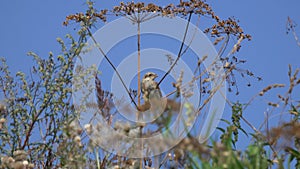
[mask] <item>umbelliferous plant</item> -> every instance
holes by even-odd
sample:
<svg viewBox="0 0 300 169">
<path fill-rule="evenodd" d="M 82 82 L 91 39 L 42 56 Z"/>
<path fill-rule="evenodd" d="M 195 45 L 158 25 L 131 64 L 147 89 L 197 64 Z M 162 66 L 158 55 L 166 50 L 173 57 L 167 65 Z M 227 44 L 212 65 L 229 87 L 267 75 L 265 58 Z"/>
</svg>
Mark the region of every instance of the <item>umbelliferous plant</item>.
<svg viewBox="0 0 300 169">
<path fill-rule="evenodd" d="M 171 126 L 175 116 L 179 116 L 178 109 L 179 96 L 185 99 L 190 97 L 194 94 L 189 89 L 193 87 L 192 83 L 197 82 L 201 87 L 199 92 L 201 96 L 200 105 L 184 104 L 187 116 L 187 129 L 192 117 L 191 112 L 205 113 L 211 99 L 216 93 L 219 86 L 214 89 L 210 85 L 211 79 L 208 69 L 213 68 L 214 64 L 205 69 L 203 63 L 208 57 L 197 58 L 194 66 L 195 70 L 190 84 L 183 84 L 184 69 L 178 76 L 170 86 L 175 89 L 166 96 L 167 106 L 162 115 L 149 124 L 118 121 L 119 113 L 113 101 L 115 98 L 114 94 L 103 87 L 105 82 L 100 77 L 105 75 L 101 75 L 95 67 L 86 68 L 75 65 L 75 61 L 82 59 L 83 55 L 88 52 L 90 46 L 95 47 L 118 75 L 122 79 L 115 66 L 111 61 L 111 57 L 104 52 L 93 35 L 94 28 L 108 21 L 112 17 L 125 17 L 137 25 L 137 31 L 141 30 L 141 24 L 156 17 L 161 16 L 171 18 L 178 16 L 192 23 L 192 17 L 209 18 L 212 24 L 207 26 L 203 31 L 209 36 L 218 50 L 219 61 L 226 74 L 220 79 L 227 83 L 227 90 L 239 94 L 236 76 L 247 77 L 253 77 L 260 81 L 261 77 L 256 77 L 251 71 L 240 66 L 247 61 L 239 59 L 237 55 L 244 40 L 251 40 L 251 36 L 245 33 L 239 25 L 239 21 L 233 17 L 223 20 L 217 15 L 206 1 L 196 0 L 191 0 L 162 6 L 152 3 L 146 4 L 142 2 L 123 2 L 111 9 L 105 9 L 99 10 L 94 7 L 94 2 L 87 1 L 88 10 L 67 16 L 62 25 L 69 26 L 71 22 L 77 23 L 80 28 L 75 36 L 66 35 L 67 44 L 60 38 L 56 39 L 61 47 L 61 52 L 57 55 L 50 52 L 48 57 L 41 57 L 33 52 L 28 53 L 33 59 L 34 65 L 28 74 L 19 71 L 13 75 L 6 63 L 5 58 L 1 58 L 0 73 L 0 89 L 2 98 L 0 104 L 0 168 L 154 168 L 270 168 L 274 166 L 283 167 L 286 162 L 289 168 L 292 164 L 297 168 L 300 164 L 299 141 L 299 97 L 294 94 L 300 84 L 299 69 L 293 70 L 290 65 L 288 75 L 290 83 L 286 85 L 282 84 L 275 84 L 268 86 L 257 93 L 248 103 L 244 103 L 226 100 L 231 109 L 231 119 L 221 119 L 227 124 L 227 128 L 218 128 L 221 133 L 220 139 L 212 139 L 200 144 L 196 137 L 197 127 L 192 128 L 191 132 L 171 149 L 157 156 L 137 159 L 119 155 L 118 152 L 110 152 L 101 148 L 100 143 L 117 141 L 119 137 L 112 137 L 100 134 L 111 131 L 103 131 L 103 124 L 108 125 L 115 133 L 136 137 L 145 137 L 167 130 Z M 268 106 L 272 107 L 274 112 L 280 107 L 289 112 L 292 117 L 290 121 L 271 128 L 267 124 L 267 120 L 263 125 L 268 126 L 265 130 L 254 126 L 242 115 L 256 97 L 262 97 L 275 88 L 282 88 L 288 85 L 287 92 L 277 95 L 278 101 L 269 101 Z M 134 107 L 137 114 L 149 109 L 148 105 L 142 103 L 141 82 L 141 71 L 137 70 L 137 89 L 130 89 L 123 84 Z M 158 82 L 158 87 L 171 72 L 181 58 L 186 55 L 189 48 L 183 37 L 176 58 L 167 55 L 170 68 Z M 85 107 L 77 107 L 72 100 L 72 93 L 84 87 L 87 91 L 86 96 L 96 92 L 97 103 L 92 103 L 87 99 L 81 101 L 86 102 Z M 95 126 L 88 124 L 81 126 L 78 122 L 81 113 L 90 109 L 96 109 L 95 116 L 99 114 L 103 122 Z M 238 150 L 236 144 L 241 134 L 253 137 L 246 150 Z M 131 145 L 122 151 L 129 154 L 137 149 L 150 152 L 145 142 L 138 145 Z M 295 26 L 289 17 L 288 22 L 288 29 L 293 32 L 296 39 Z M 139 34 L 137 39 L 138 59 L 140 59 L 141 46 L 142 42 Z M 246 123 L 253 131 L 245 130 L 242 121 Z M 182 33 L 184 38 L 190 24 L 186 24 L 186 29 Z M 90 88 L 90 80 L 94 80 L 95 88 Z M 79 76 L 74 76 L 74 71 L 80 72 Z M 92 45 L 87 43 L 88 38 L 92 41 Z M 165 136 L 174 134 L 169 132 Z M 173 140 L 166 140 L 170 144 Z"/>
</svg>

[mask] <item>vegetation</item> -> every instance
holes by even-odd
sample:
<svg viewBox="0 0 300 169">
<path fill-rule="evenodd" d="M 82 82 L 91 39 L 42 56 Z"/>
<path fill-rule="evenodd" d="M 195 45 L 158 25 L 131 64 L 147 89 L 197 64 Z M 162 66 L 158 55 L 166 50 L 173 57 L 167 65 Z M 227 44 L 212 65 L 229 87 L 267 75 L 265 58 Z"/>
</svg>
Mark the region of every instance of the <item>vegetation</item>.
<svg viewBox="0 0 300 169">
<path fill-rule="evenodd" d="M 219 127 L 220 138 L 208 140 L 204 143 L 199 143 L 197 136 L 191 132 L 174 147 L 162 154 L 154 157 L 132 158 L 121 156 L 116 152 L 109 152 L 101 148 L 98 143 L 103 142 L 110 142 L 119 138 L 105 137 L 96 132 L 102 129 L 103 123 L 96 126 L 88 124 L 81 127 L 78 122 L 79 112 L 74 110 L 79 108 L 72 101 L 72 87 L 74 78 L 81 80 L 83 85 L 75 88 L 88 88 L 88 82 L 84 82 L 84 78 L 73 76 L 73 70 L 81 68 L 75 66 L 76 59 L 80 59 L 83 53 L 88 52 L 87 41 L 90 37 L 97 43 L 91 32 L 99 25 L 112 17 L 124 16 L 138 24 L 142 24 L 143 19 L 151 19 L 158 16 L 171 17 L 178 16 L 187 19 L 190 23 L 192 17 L 202 17 L 209 18 L 213 24 L 207 26 L 204 32 L 213 40 L 225 72 L 225 76 L 221 78 L 227 82 L 228 91 L 238 95 L 239 91 L 237 86 L 236 75 L 251 77 L 254 81 L 262 79 L 241 66 L 246 60 L 240 60 L 237 54 L 244 40 L 251 40 L 251 36 L 245 33 L 235 18 L 221 19 L 205 1 L 196 0 L 182 1 L 176 5 L 172 4 L 162 7 L 152 3 L 146 4 L 139 2 L 122 3 L 111 10 L 95 10 L 93 2 L 87 1 L 88 8 L 86 12 L 67 16 L 63 24 L 67 26 L 72 22 L 78 23 L 80 28 L 74 38 L 70 35 L 66 36 L 66 42 L 59 38 L 57 40 L 61 47 L 61 53 L 56 56 L 50 52 L 48 58 L 43 58 L 32 52 L 27 53 L 32 56 L 35 64 L 27 76 L 22 71 L 12 75 L 4 58 L 1 59 L 0 72 L 0 88 L 3 98 L 0 105 L 0 168 L 100 168 L 186 168 L 247 168 L 251 169 L 272 168 L 300 168 L 300 98 L 295 92 L 300 83 L 299 68 L 293 68 L 289 66 L 288 77 L 290 81 L 289 84 L 272 84 L 259 91 L 246 103 L 235 102 L 226 100 L 231 109 L 231 118 L 221 120 L 228 126 L 224 128 Z M 120 134 L 143 137 L 166 130 L 172 122 L 172 117 L 176 115 L 172 109 L 166 109 L 163 116 L 151 123 L 156 129 L 148 131 L 143 130 L 149 124 L 133 124 L 115 120 L 117 113 L 113 104 L 114 94 L 103 89 L 97 70 L 91 68 L 87 70 L 81 70 L 82 76 L 93 74 L 88 80 L 95 80 L 97 99 L 97 104 L 87 103 L 89 108 L 96 109 L 107 125 Z M 273 109 L 268 114 L 289 112 L 289 121 L 280 123 L 276 126 L 269 127 L 267 117 L 263 125 L 268 126 L 265 130 L 253 126 L 250 121 L 244 118 L 243 113 L 257 97 L 264 97 L 268 92 L 272 92 L 276 88 L 282 88 L 287 90 L 283 93 L 277 93 L 277 98 L 267 104 Z M 217 92 L 211 89 L 209 75 L 203 64 L 206 57 L 198 58 L 193 80 L 202 85 L 200 92 L 202 98 L 200 106 L 196 107 L 196 112 L 206 111 L 212 96 Z M 127 89 L 129 95 L 136 107 L 138 114 L 145 106 L 142 102 L 139 89 Z M 182 73 L 174 84 L 174 95 L 182 95 L 184 99 L 190 97 L 190 93 L 182 82 Z M 235 147 L 240 135 L 247 135 L 251 140 L 245 150 L 240 150 Z M 177 57 L 170 62 L 170 71 L 179 58 L 183 56 L 188 47 L 181 46 Z M 299 44 L 295 29 L 295 25 L 289 17 L 287 31 L 292 33 Z M 143 145 L 133 145 L 126 150 L 138 149 L 147 150 Z M 175 107 L 179 97 L 167 100 L 170 105 Z M 111 58 L 103 53 L 100 45 L 96 45 L 99 50 L 99 55 L 104 54 L 107 61 Z M 253 131 L 248 131 L 240 124 L 243 120 Z"/>
</svg>

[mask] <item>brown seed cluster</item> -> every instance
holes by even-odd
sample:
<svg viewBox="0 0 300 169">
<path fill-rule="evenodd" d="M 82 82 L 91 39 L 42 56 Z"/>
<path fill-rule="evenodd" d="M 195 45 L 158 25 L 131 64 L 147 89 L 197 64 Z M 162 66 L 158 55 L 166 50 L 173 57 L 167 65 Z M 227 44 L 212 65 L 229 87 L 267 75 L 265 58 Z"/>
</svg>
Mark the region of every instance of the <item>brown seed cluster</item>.
<svg viewBox="0 0 300 169">
<path fill-rule="evenodd" d="M 100 12 L 96 13 L 87 12 L 85 13 L 79 13 L 67 16 L 65 22 L 64 20 L 63 25 L 67 26 L 69 23 L 69 21 L 82 22 L 86 22 L 92 19 L 96 19 L 97 18 L 103 21 L 104 22 L 106 22 L 107 18 L 106 20 L 106 14 L 108 10 L 104 9 L 106 10 L 101 10 Z"/>
<path fill-rule="evenodd" d="M 163 7 L 161 6 L 156 5 L 152 3 L 146 4 L 142 2 L 136 2 L 138 3 L 130 2 L 127 3 L 121 2 L 119 6 L 115 6 L 112 12 L 116 14 L 117 15 L 130 15 L 138 13 L 150 12 L 159 13 L 163 16 L 172 16 L 180 14 L 180 15 L 184 15 L 184 16 L 190 13 L 193 13 L 203 15 L 210 15 L 214 18 L 218 18 L 214 14 L 210 6 L 204 2 L 202 1 L 196 0 L 193 0 L 189 1 L 181 1 L 178 5 L 170 4 L 167 5 Z"/>
<path fill-rule="evenodd" d="M 251 36 L 247 34 L 244 34 L 243 30 L 238 24 L 239 21 L 234 18 L 229 18 L 226 20 L 222 20 L 214 13 L 212 9 L 205 1 L 198 0 L 182 1 L 178 5 L 170 4 L 163 6 L 159 6 L 153 3 L 146 4 L 142 2 L 121 2 L 120 5 L 116 6 L 111 10 L 102 10 L 98 13 L 90 4 L 90 9 L 85 12 L 87 13 L 79 13 L 67 16 L 65 21 L 64 21 L 63 25 L 68 25 L 69 21 L 82 22 L 87 23 L 90 21 L 95 21 L 99 19 L 104 22 L 106 22 L 108 13 L 112 15 L 119 16 L 129 16 L 141 13 L 145 14 L 146 13 L 154 13 L 158 15 L 170 17 L 175 16 L 179 16 L 183 17 L 189 14 L 194 14 L 202 16 L 206 16 L 216 21 L 217 23 L 211 27 L 206 29 L 205 32 L 210 34 L 214 37 L 219 37 L 223 34 L 229 35 L 231 34 L 235 36 L 239 39 L 241 38 L 251 40 Z"/>
<path fill-rule="evenodd" d="M 261 96 L 263 96 L 265 93 L 274 88 L 284 87 L 286 85 L 282 84 L 272 84 L 274 85 L 270 85 L 263 89 L 259 94 Z"/>
<path fill-rule="evenodd" d="M 290 84 L 288 91 L 288 94 L 291 94 L 293 90 L 296 85 L 300 84 L 300 78 L 298 79 L 297 77 L 299 73 L 300 69 L 296 69 L 293 74 L 292 71 L 292 67 L 293 66 L 289 65 L 289 69 L 288 73 Z"/>
<path fill-rule="evenodd" d="M 112 11 L 114 13 L 118 16 L 119 15 L 131 15 L 136 13 L 147 12 L 161 12 L 163 10 L 162 7 L 156 5 L 152 3 L 145 5 L 145 3 L 141 2 L 136 3 L 132 2 L 128 2 L 128 3 L 121 2 L 119 6 L 115 6 Z"/>
<path fill-rule="evenodd" d="M 220 20 L 219 18 L 215 18 L 215 20 L 218 22 L 212 26 L 213 27 L 208 28 L 203 32 L 208 33 L 209 33 L 214 37 L 221 37 L 221 35 L 233 35 L 240 39 L 240 38 L 245 39 L 251 40 L 252 39 L 251 35 L 247 34 L 245 34 L 243 30 L 239 25 L 239 20 L 237 20 L 234 18 L 229 18 L 226 20 Z"/>
</svg>

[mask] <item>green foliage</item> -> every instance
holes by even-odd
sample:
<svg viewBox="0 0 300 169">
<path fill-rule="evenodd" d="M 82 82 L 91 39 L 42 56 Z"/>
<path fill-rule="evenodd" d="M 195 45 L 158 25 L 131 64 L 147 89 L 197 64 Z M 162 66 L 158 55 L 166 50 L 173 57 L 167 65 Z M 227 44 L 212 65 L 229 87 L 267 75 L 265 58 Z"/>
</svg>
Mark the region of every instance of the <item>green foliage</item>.
<svg viewBox="0 0 300 169">
<path fill-rule="evenodd" d="M 231 122 L 227 121 L 229 120 L 224 119 L 220 120 L 222 121 L 229 125 L 226 129 L 226 130 L 219 128 L 218 129 L 223 133 L 220 138 L 221 138 L 222 143 L 226 144 L 230 144 L 232 143 L 235 148 L 235 144 L 238 140 L 239 132 L 239 130 L 243 132 L 246 136 L 248 136 L 247 132 L 243 129 L 240 122 L 243 114 L 243 107 L 241 103 L 237 102 L 232 105 L 232 111 Z M 233 139 L 232 137 L 233 135 Z"/>
<path fill-rule="evenodd" d="M 9 167 L 13 167 L 18 162 L 15 158 L 14 152 L 19 151 L 25 151 L 29 156 L 23 159 L 29 161 L 37 166 L 46 167 L 50 167 L 55 165 L 55 163 L 64 163 L 62 158 L 58 161 L 59 147 L 63 145 L 66 149 L 70 148 L 70 153 L 75 153 L 76 146 L 71 142 L 67 140 L 74 140 L 74 135 L 66 135 L 62 129 L 75 119 L 74 109 L 70 100 L 71 92 L 74 60 L 82 48 L 83 40 L 76 42 L 69 34 L 68 37 L 72 44 L 67 48 L 61 39 L 56 40 L 61 44 L 63 55 L 56 56 L 56 59 L 50 51 L 48 58 L 43 59 L 33 52 L 29 52 L 28 55 L 32 56 L 35 63 L 30 72 L 30 76 L 26 76 L 24 72 L 17 72 L 14 77 L 10 72 L 4 58 L 1 59 L 1 64 L 0 68 L 1 72 L 0 87 L 4 97 L 0 118 L 4 120 L 1 124 L 0 137 L 0 152 L 4 159 L 10 157 L 14 163 L 4 161 L 2 165 Z M 83 155 L 81 149 L 77 154 L 81 154 L 80 159 Z M 67 153 L 65 157 L 67 160 Z"/>
</svg>

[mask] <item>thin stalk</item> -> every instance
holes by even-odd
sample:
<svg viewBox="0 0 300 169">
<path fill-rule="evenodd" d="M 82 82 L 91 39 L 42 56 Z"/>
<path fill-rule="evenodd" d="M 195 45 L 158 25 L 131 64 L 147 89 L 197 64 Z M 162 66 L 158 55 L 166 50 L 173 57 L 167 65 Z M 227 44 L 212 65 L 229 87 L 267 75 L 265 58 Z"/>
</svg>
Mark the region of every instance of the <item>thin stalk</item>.
<svg viewBox="0 0 300 169">
<path fill-rule="evenodd" d="M 137 65 L 138 69 L 138 97 L 139 95 L 138 100 L 138 106 L 140 106 L 141 98 L 140 100 L 141 88 L 141 68 L 140 66 L 141 62 L 140 64 L 141 60 L 141 58 L 140 54 L 141 56 L 140 49 L 141 51 L 140 46 L 140 38 L 141 40 L 140 35 L 140 21 L 138 21 L 138 40 L 137 44 L 138 50 L 138 67 Z"/>
<path fill-rule="evenodd" d="M 185 31 L 183 39 L 181 44 L 180 49 L 178 53 L 177 59 L 175 61 L 168 71 L 169 72 L 166 72 L 160 81 L 159 80 L 158 87 L 160 84 L 171 71 L 177 63 L 181 56 L 182 56 L 182 52 L 185 41 L 189 26 L 191 18 L 193 12 L 190 12 L 189 15 L 188 21 Z"/>
<path fill-rule="evenodd" d="M 141 66 L 140 68 L 141 60 L 141 37 L 140 26 L 141 22 L 140 13 L 138 13 L 137 23 L 138 38 L 137 44 L 138 50 L 138 63 L 137 68 L 138 66 L 138 106 L 140 106 L 141 102 L 141 97 L 140 99 L 141 91 Z M 141 153 L 142 151 L 141 157 L 144 155 L 143 154 L 143 138 L 142 140 L 141 138 Z M 143 159 L 141 158 L 140 161 L 140 168 L 142 169 L 143 167 Z M 143 133 L 143 127 L 141 127 L 140 130 L 140 137 L 142 138 L 142 137 Z M 140 113 L 138 110 L 136 116 L 137 120 L 139 120 L 139 113 Z"/>
<path fill-rule="evenodd" d="M 121 76 L 114 65 L 113 64 L 102 49 L 98 44 L 96 40 L 92 34 L 89 28 L 86 28 L 88 32 L 89 35 L 93 41 L 96 45 L 98 49 L 108 62 L 116 73 L 120 80 L 122 84 L 129 96 L 131 100 L 134 104 L 136 108 L 137 110 L 138 108 L 138 106 L 131 95 L 129 90 L 126 86 L 124 81 L 123 80 Z"/>
</svg>

